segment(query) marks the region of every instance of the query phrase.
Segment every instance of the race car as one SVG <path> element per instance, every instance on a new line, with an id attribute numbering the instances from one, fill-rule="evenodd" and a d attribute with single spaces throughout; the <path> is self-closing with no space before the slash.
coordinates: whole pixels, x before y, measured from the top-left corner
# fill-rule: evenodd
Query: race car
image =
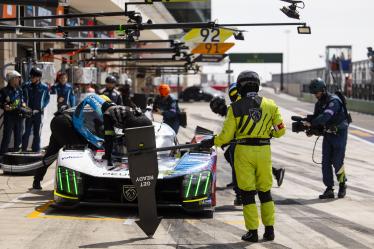
<path id="1" fill-rule="evenodd" d="M 137 206 L 137 192 L 130 179 L 127 157 L 117 156 L 115 160 L 116 169 L 108 171 L 106 161 L 101 159 L 104 151 L 79 146 L 60 149 L 58 157 L 55 178 L 54 195 L 55 207 L 69 208 L 84 204 L 99 205 L 114 205 Z M 187 211 L 194 212 L 203 212 L 212 217 L 216 203 L 216 167 L 217 155 L 214 149 L 206 151 L 196 150 L 182 151 L 177 149 L 171 151 L 157 152 L 159 172 L 156 187 L 156 200 L 158 206 L 180 207 Z M 174 146 L 178 145 L 175 132 L 165 123 L 153 122 L 157 148 Z M 206 135 L 195 135 L 191 142 L 195 143 L 206 137 Z"/>

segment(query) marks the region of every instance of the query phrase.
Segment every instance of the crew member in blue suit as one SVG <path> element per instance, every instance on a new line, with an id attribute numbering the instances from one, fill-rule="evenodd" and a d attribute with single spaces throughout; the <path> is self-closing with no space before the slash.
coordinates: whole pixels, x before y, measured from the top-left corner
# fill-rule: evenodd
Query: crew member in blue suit
<path id="1" fill-rule="evenodd" d="M 1 144 L 0 153 L 2 154 L 8 152 L 8 148 L 11 138 L 12 132 L 14 139 L 14 151 L 18 151 L 21 143 L 22 123 L 22 118 L 20 109 L 25 105 L 23 97 L 22 90 L 20 87 L 21 79 L 21 74 L 14 70 L 7 74 L 6 78 L 8 85 L 0 90 L 0 107 L 4 110 L 3 129 L 3 136 Z"/>
<path id="2" fill-rule="evenodd" d="M 51 87 L 51 94 L 57 94 L 57 107 L 59 110 L 62 106 L 73 107 L 75 106 L 76 102 L 73 89 L 71 84 L 67 83 L 68 77 L 67 79 L 67 74 L 64 72 L 59 72 L 57 76 L 56 83 L 56 84 Z"/>
<path id="3" fill-rule="evenodd" d="M 304 122 L 304 125 L 316 128 L 319 127 L 323 127 L 325 131 L 323 136 L 322 155 L 322 168 L 323 182 L 326 187 L 326 189 L 323 194 L 319 195 L 319 199 L 325 199 L 334 198 L 334 172 L 339 183 L 338 198 L 345 198 L 347 188 L 346 183 L 347 179 L 345 173 L 344 162 L 348 133 L 348 127 L 350 122 L 352 121 L 347 109 L 344 97 L 337 95 L 340 93 L 332 94 L 327 91 L 325 82 L 322 79 L 318 78 L 313 80 L 312 80 L 309 86 L 310 91 L 318 100 L 315 105 L 313 117 L 310 122 Z"/>
<path id="4" fill-rule="evenodd" d="M 44 108 L 48 105 L 50 97 L 48 88 L 47 84 L 41 82 L 42 74 L 41 69 L 35 67 L 30 70 L 30 74 L 31 80 L 25 84 L 23 88 L 23 92 L 25 99 L 26 105 L 31 109 L 33 113 L 32 117 L 26 118 L 25 127 L 25 131 L 22 138 L 22 151 L 27 151 L 31 130 L 33 130 L 32 152 L 40 152 L 40 135 L 44 110 Z"/>

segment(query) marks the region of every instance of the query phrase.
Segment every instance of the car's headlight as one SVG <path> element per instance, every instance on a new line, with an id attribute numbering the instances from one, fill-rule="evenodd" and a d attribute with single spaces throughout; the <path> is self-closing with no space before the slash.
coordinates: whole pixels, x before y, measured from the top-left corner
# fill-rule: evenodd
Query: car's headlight
<path id="1" fill-rule="evenodd" d="M 201 172 L 190 174 L 185 176 L 183 182 L 183 189 L 184 187 L 183 195 L 183 199 L 187 200 L 190 199 L 195 199 L 208 196 L 210 194 L 211 190 L 211 183 L 212 175 L 210 171 L 201 171 Z"/>
<path id="2" fill-rule="evenodd" d="M 74 196 L 76 197 L 81 195 L 83 191 L 82 177 L 80 173 L 62 166 L 58 166 L 57 170 L 56 179 L 56 191 L 59 193 L 64 194 L 70 196 Z"/>

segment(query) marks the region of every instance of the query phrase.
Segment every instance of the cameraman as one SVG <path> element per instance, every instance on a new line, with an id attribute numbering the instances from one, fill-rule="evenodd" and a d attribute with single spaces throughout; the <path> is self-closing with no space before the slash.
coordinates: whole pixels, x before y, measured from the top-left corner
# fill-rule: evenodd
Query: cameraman
<path id="1" fill-rule="evenodd" d="M 345 151 L 346 147 L 349 121 L 348 122 L 349 116 L 347 113 L 346 107 L 342 99 L 335 94 L 331 94 L 326 91 L 326 84 L 322 79 L 318 78 L 311 81 L 309 88 L 311 93 L 315 95 L 318 100 L 315 106 L 314 113 L 310 122 L 306 121 L 305 120 L 304 125 L 312 128 L 324 127 L 324 136 L 322 150 L 322 166 L 323 182 L 327 188 L 324 193 L 319 196 L 320 199 L 334 198 L 334 191 L 333 166 L 339 185 L 338 198 L 344 198 L 346 194 L 346 189 L 347 187 L 345 183 L 347 180 L 345 175 L 344 164 Z M 312 134 L 308 134 L 309 137 Z"/>
<path id="2" fill-rule="evenodd" d="M 0 90 L 0 105 L 4 112 L 4 116 L 3 123 L 4 127 L 3 132 L 3 138 L 1 144 L 0 153 L 2 154 L 8 152 L 8 148 L 13 131 L 14 135 L 14 151 L 18 151 L 21 143 L 22 122 L 22 118 L 20 114 L 20 108 L 25 106 L 22 90 L 20 87 L 21 79 L 21 74 L 14 70 L 10 72 L 6 75 L 7 86 Z"/>

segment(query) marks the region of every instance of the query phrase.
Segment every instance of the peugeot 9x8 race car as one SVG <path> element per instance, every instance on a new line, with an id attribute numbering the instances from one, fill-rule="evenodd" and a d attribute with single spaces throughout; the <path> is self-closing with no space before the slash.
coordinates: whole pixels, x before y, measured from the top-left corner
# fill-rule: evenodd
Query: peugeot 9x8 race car
<path id="1" fill-rule="evenodd" d="M 114 205 L 137 206 L 137 192 L 130 179 L 127 157 L 116 156 L 114 169 L 108 170 L 106 161 L 101 159 L 105 151 L 99 150 L 94 150 L 88 147 L 77 147 L 66 147 L 60 150 L 57 161 L 55 176 L 54 197 L 55 207 L 69 208 L 84 204 L 97 205 Z M 171 150 L 157 153 L 159 172 L 156 187 L 156 200 L 159 207 L 165 206 L 180 207 L 187 211 L 196 212 L 202 212 L 212 215 L 216 204 L 216 166 L 217 156 L 215 150 L 203 151 L 192 149 L 188 151 Z M 174 130 L 164 123 L 153 122 L 157 148 L 173 146 L 178 144 Z M 191 143 L 197 143 L 207 135 L 195 135 Z"/>

